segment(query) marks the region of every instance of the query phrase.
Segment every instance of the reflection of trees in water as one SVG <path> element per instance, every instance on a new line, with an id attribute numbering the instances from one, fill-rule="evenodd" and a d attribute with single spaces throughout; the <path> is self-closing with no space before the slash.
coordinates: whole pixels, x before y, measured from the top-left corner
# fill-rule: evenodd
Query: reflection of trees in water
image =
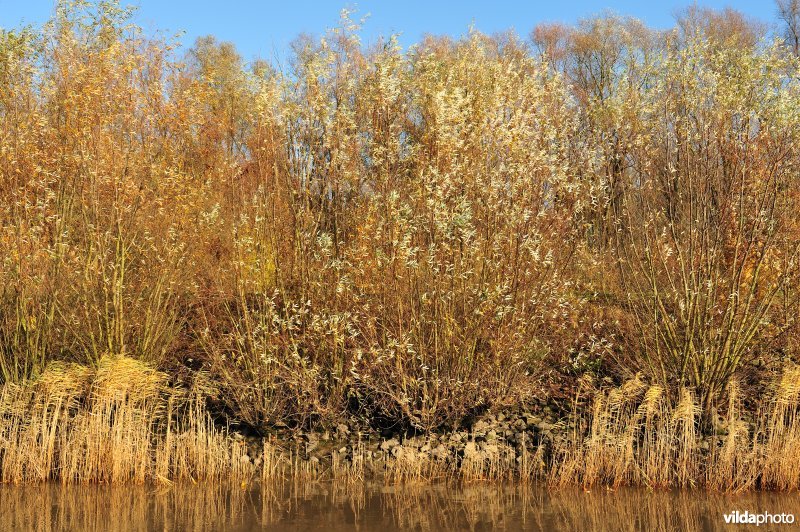
<path id="1" fill-rule="evenodd" d="M 549 491 L 539 486 L 513 486 L 493 484 L 439 485 L 392 485 L 325 483 L 288 483 L 253 489 L 221 486 L 174 486 L 167 488 L 43 485 L 0 488 L 0 512 L 3 517 L 3 529 L 48 532 L 58 530 L 254 530 L 299 524 L 303 526 L 336 531 L 358 527 L 387 531 L 401 529 L 422 530 L 596 530 L 613 531 L 652 530 L 713 530 L 723 525 L 723 514 L 736 510 L 753 512 L 798 513 L 798 494 L 756 493 L 736 496 L 703 492 L 652 492 L 634 489 L 585 493 L 574 489 Z"/>

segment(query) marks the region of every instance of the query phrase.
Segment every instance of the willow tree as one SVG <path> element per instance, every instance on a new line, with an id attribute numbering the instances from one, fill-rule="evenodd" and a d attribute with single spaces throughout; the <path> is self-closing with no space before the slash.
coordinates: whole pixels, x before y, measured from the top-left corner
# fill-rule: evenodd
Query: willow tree
<path id="1" fill-rule="evenodd" d="M 795 170 L 800 114 L 797 79 L 782 76 L 789 66 L 778 46 L 766 49 L 718 48 L 707 40 L 694 40 L 685 48 L 672 50 L 658 67 L 659 81 L 646 95 L 641 117 L 643 127 L 631 154 L 633 185 L 626 192 L 624 211 L 617 221 L 619 229 L 616 249 L 622 273 L 622 287 L 628 291 L 630 304 L 641 327 L 640 349 L 649 372 L 668 385 L 695 387 L 708 414 L 721 391 L 742 366 L 780 338 L 794 323 L 794 314 L 785 311 L 797 302 L 798 248 L 800 240 L 795 219 L 798 191 Z"/>

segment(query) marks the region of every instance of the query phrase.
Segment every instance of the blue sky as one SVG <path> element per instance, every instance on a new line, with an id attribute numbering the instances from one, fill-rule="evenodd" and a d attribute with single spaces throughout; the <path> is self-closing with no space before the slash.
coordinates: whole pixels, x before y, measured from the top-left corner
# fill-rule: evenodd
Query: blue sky
<path id="1" fill-rule="evenodd" d="M 359 15 L 370 14 L 362 34 L 366 42 L 372 42 L 380 35 L 401 32 L 400 42 L 405 46 L 417 41 L 424 33 L 460 35 L 474 22 L 477 29 L 489 33 L 511 28 L 526 36 L 536 23 L 557 21 L 571 23 L 579 19 L 608 9 L 619 14 L 634 16 L 655 27 L 668 27 L 673 24 L 675 11 L 692 3 L 688 1 L 609 0 L 593 1 L 584 0 L 514 1 L 505 0 L 483 1 L 466 0 L 449 2 L 429 0 L 404 0 L 400 2 L 373 0 L 350 1 L 296 0 L 228 0 L 221 2 L 198 0 L 123 0 L 123 4 L 139 6 L 137 22 L 147 30 L 186 31 L 181 40 L 184 44 L 191 44 L 197 36 L 212 34 L 219 39 L 233 42 L 247 61 L 256 57 L 283 59 L 291 41 L 302 32 L 318 35 L 338 21 L 339 11 L 344 7 L 356 7 Z M 52 0 L 0 0 L 0 28 L 12 28 L 24 23 L 39 24 L 48 18 L 53 8 Z M 775 21 L 775 8 L 773 0 L 706 0 L 699 5 L 718 8 L 729 6 L 770 23 Z"/>

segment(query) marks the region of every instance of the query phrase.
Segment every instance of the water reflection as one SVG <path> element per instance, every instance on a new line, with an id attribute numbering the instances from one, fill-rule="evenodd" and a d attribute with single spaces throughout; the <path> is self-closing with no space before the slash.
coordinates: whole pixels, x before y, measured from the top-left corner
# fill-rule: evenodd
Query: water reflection
<path id="1" fill-rule="evenodd" d="M 711 494 L 702 492 L 652 492 L 641 490 L 585 493 L 579 490 L 549 491 L 540 486 L 465 485 L 385 486 L 377 484 L 289 483 L 271 487 L 177 486 L 162 489 L 120 486 L 68 486 L 52 485 L 0 487 L 0 516 L 3 530 L 47 531 L 78 530 L 96 531 L 183 530 L 191 531 L 220 530 L 379 530 L 383 532 L 395 530 L 583 530 L 624 531 L 711 530 L 724 529 L 723 514 L 736 510 L 753 512 L 792 513 L 800 517 L 800 496 L 795 493 L 759 493 L 740 495 Z"/>

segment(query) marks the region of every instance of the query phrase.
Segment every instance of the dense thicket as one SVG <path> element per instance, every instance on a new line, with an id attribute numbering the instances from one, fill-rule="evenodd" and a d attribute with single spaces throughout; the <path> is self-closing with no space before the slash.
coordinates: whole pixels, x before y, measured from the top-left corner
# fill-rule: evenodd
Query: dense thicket
<path id="1" fill-rule="evenodd" d="M 426 429 L 457 422 L 476 409 L 546 393 L 555 372 L 624 378 L 638 372 L 676 397 L 690 387 L 710 412 L 732 379 L 753 378 L 797 358 L 800 120 L 796 2 L 779 2 L 780 34 L 731 10 L 688 9 L 672 31 L 652 31 L 637 21 L 610 15 L 584 20 L 575 27 L 538 26 L 527 43 L 511 33 L 489 37 L 473 30 L 458 40 L 430 37 L 404 52 L 393 37 L 366 48 L 349 17 L 320 39 L 298 38 L 285 70 L 260 61 L 245 65 L 232 45 L 204 37 L 183 55 L 171 42 L 145 36 L 117 4 L 60 3 L 53 20 L 41 28 L 0 32 L 0 366 L 4 382 L 36 377 L 51 360 L 67 360 L 95 366 L 105 355 L 125 354 L 171 372 L 177 378 L 203 371 L 219 384 L 218 410 L 258 431 L 272 425 L 331 421 L 349 412 L 369 419 Z"/>

